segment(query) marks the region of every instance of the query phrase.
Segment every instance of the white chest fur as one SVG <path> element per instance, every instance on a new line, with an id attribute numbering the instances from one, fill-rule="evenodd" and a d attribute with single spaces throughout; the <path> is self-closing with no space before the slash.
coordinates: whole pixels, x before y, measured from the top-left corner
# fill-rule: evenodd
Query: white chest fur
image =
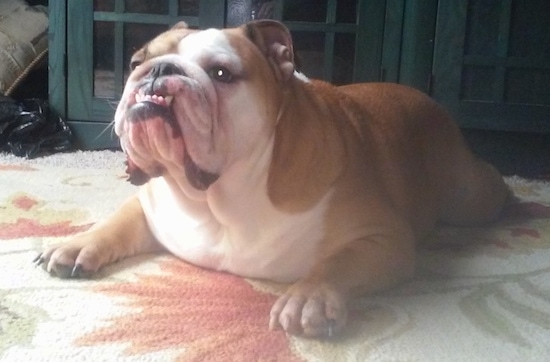
<path id="1" fill-rule="evenodd" d="M 207 203 L 190 200 L 172 188 L 164 178 L 155 178 L 143 187 L 140 194 L 140 200 L 151 229 L 159 242 L 175 255 L 189 262 L 204 267 L 228 272 L 245 277 L 268 279 L 283 282 L 292 282 L 304 276 L 313 264 L 319 244 L 324 236 L 324 217 L 330 198 L 330 194 L 306 212 L 290 214 L 281 212 L 274 208 L 265 195 L 254 201 L 241 200 L 247 211 L 236 205 L 236 221 L 228 224 L 223 224 L 217 219 Z M 252 191 L 243 197 L 258 198 L 258 190 Z"/>

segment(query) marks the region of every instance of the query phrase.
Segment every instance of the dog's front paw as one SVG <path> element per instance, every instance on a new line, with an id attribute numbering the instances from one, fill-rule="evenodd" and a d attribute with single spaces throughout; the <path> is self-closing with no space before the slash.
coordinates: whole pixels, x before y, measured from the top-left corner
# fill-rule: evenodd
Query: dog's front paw
<path id="1" fill-rule="evenodd" d="M 34 259 L 34 263 L 41 266 L 48 272 L 53 275 L 63 278 L 75 278 L 88 277 L 92 274 L 98 271 L 100 267 L 106 264 L 105 252 L 101 250 L 98 246 L 88 235 L 84 234 L 67 243 L 55 245 L 48 248 Z"/>
<path id="2" fill-rule="evenodd" d="M 342 330 L 346 322 L 347 314 L 346 301 L 344 295 L 331 285 L 324 283 L 299 282 L 290 287 L 288 291 L 279 298 L 271 309 L 270 320 L 270 330 L 281 328 L 290 334 L 299 336 L 310 337 L 332 337 Z"/>

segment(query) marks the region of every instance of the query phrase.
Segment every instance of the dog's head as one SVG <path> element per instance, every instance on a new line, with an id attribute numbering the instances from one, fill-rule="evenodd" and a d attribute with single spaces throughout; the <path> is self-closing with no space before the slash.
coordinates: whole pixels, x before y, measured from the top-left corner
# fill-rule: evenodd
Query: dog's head
<path id="1" fill-rule="evenodd" d="M 282 90 L 294 75 L 294 63 L 291 37 L 286 27 L 276 21 L 257 21 L 236 28 L 223 30 L 213 29 L 201 31 L 190 29 L 182 22 L 154 39 L 133 55 L 131 62 L 131 72 L 115 115 L 115 130 L 128 157 L 130 179 L 135 183 L 143 183 L 150 177 L 183 171 L 191 189 L 204 190 L 217 180 L 223 172 L 241 162 L 253 162 L 264 155 L 271 142 L 282 100 Z"/>

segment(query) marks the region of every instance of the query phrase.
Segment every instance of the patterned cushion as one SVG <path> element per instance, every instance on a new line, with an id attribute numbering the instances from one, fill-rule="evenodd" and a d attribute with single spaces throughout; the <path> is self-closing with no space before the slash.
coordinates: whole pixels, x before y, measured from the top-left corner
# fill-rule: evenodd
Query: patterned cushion
<path id="1" fill-rule="evenodd" d="M 47 8 L 43 6 L 29 6 L 24 0 L 0 0 L 0 93 L 8 95 L 14 90 L 19 83 L 35 65 L 46 57 L 48 46 L 48 17 Z"/>

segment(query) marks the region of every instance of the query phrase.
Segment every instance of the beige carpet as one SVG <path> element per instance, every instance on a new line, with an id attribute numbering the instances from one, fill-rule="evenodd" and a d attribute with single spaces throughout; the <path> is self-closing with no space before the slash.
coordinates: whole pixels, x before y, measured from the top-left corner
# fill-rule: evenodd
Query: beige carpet
<path id="1" fill-rule="evenodd" d="M 550 354 L 550 184 L 513 178 L 507 179 L 521 201 L 508 208 L 502 220 L 489 228 L 440 228 L 419 255 L 417 278 L 399 288 L 353 302 L 348 330 L 340 338 L 328 341 L 313 341 L 290 337 L 281 332 L 268 332 L 268 313 L 280 286 L 207 271 L 184 263 L 168 255 L 144 255 L 106 268 L 93 280 L 61 280 L 52 278 L 30 262 L 45 245 L 62 241 L 110 214 L 121 201 L 135 190 L 125 179 L 122 154 L 107 151 L 56 155 L 32 162 L 0 154 L 0 361 L 292 361 L 548 361 Z"/>

